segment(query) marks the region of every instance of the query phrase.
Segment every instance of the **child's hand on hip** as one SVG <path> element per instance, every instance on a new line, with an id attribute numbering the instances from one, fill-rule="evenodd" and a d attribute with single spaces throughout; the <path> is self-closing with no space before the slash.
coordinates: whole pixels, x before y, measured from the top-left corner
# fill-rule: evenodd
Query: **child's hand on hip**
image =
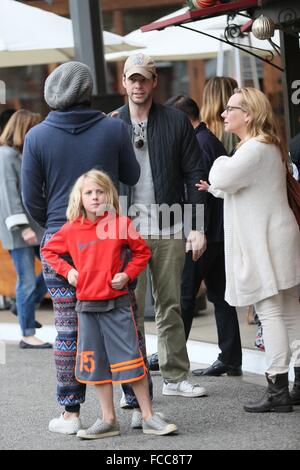
<path id="1" fill-rule="evenodd" d="M 113 289 L 120 290 L 122 290 L 127 283 L 128 283 L 130 279 L 128 275 L 126 273 L 122 272 L 115 274 L 115 275 L 112 280 L 111 284 Z"/>
<path id="2" fill-rule="evenodd" d="M 78 271 L 75 269 L 71 269 L 68 274 L 68 277 L 67 277 L 69 284 L 75 287 L 77 286 L 78 278 Z"/>

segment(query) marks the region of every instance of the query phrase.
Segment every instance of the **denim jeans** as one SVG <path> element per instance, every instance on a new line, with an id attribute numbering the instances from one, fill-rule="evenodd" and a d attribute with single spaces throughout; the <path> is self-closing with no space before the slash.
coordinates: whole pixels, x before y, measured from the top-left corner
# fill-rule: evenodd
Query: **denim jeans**
<path id="1" fill-rule="evenodd" d="M 35 335 L 35 304 L 41 301 L 44 297 L 47 291 L 42 272 L 37 277 L 35 276 L 34 265 L 35 257 L 39 257 L 39 246 L 31 247 L 27 247 L 10 250 L 10 254 L 13 260 L 17 275 L 16 292 L 16 303 L 19 322 L 23 337 Z"/>

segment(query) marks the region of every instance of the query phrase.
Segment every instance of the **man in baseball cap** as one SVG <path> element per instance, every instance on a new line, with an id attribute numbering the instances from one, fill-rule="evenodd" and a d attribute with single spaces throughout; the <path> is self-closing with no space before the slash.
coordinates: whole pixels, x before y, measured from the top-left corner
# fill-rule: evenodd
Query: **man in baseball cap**
<path id="1" fill-rule="evenodd" d="M 187 379 L 190 364 L 187 352 L 184 328 L 180 307 L 180 293 L 181 273 L 185 258 L 184 241 L 182 235 L 182 213 L 167 217 L 159 213 L 161 205 L 172 207 L 184 200 L 192 207 L 191 230 L 187 238 L 187 249 L 192 251 L 193 260 L 197 260 L 204 251 L 206 242 L 202 224 L 196 221 L 196 205 L 204 204 L 206 196 L 196 190 L 195 184 L 205 172 L 192 125 L 186 115 L 180 111 L 154 102 L 154 94 L 158 81 L 155 64 L 152 58 L 142 53 L 130 55 L 124 66 L 123 83 L 129 103 L 117 110 L 118 117 L 125 122 L 130 133 L 136 156 L 141 168 L 140 178 L 128 195 L 131 202 L 130 208 L 133 219 L 152 251 L 152 257 L 149 264 L 152 282 L 152 292 L 155 299 L 155 316 L 157 329 L 159 366 L 164 383 L 163 388 L 163 395 L 177 395 L 189 398 L 206 395 L 206 390 L 201 386 L 190 383 Z M 138 306 L 136 321 L 138 332 L 143 335 L 145 297 L 147 281 L 145 272 L 139 276 L 135 292 Z M 137 406 L 133 392 L 128 385 L 123 385 L 126 404 Z M 187 197 L 183 190 L 187 187 Z"/>
<path id="2" fill-rule="evenodd" d="M 155 64 L 152 58 L 148 56 L 141 53 L 139 53 L 128 57 L 125 63 L 124 68 L 124 77 L 128 78 L 135 74 L 139 74 L 143 76 L 147 79 L 150 79 L 157 76 Z"/>

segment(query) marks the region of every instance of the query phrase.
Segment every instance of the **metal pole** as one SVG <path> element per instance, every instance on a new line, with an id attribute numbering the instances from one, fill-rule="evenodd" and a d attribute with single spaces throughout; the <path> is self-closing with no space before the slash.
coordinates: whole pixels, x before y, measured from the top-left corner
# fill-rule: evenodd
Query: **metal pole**
<path id="1" fill-rule="evenodd" d="M 256 60 L 257 59 L 253 56 L 249 56 L 251 71 L 253 85 L 256 89 L 260 90 L 260 85 L 258 75 L 258 70 Z M 252 47 L 252 43 L 250 35 L 248 35 L 248 43 L 250 47 Z"/>
<path id="2" fill-rule="evenodd" d="M 88 65 L 92 71 L 94 82 L 94 86 L 93 95 L 105 95 L 107 91 L 106 69 L 105 65 L 104 52 L 103 29 L 101 9 L 101 0 L 69 0 L 69 5 L 73 28 L 75 52 L 75 59 Z"/>
<path id="3" fill-rule="evenodd" d="M 221 41 L 219 44 L 219 48 L 217 56 L 217 71 L 216 75 L 219 76 L 223 76 L 224 74 L 224 51 L 223 44 Z"/>
<path id="4" fill-rule="evenodd" d="M 235 69 L 235 73 L 236 79 L 240 87 L 242 87 L 244 82 L 244 78 L 242 72 L 242 59 L 241 55 L 240 50 L 235 48 L 234 51 Z"/>

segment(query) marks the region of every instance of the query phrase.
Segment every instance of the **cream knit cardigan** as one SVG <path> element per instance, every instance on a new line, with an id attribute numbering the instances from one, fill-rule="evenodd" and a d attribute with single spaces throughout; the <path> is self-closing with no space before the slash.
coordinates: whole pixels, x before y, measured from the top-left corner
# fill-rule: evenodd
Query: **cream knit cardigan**
<path id="1" fill-rule="evenodd" d="M 253 138 L 243 144 L 236 152 L 233 157 L 222 156 L 215 160 L 209 175 L 209 181 L 211 185 L 209 191 L 218 197 L 224 197 L 225 264 L 226 268 L 226 288 L 225 299 L 231 306 L 244 306 L 249 305 L 276 294 L 281 290 L 287 289 L 300 283 L 300 234 L 298 226 L 287 200 L 285 167 L 282 162 L 279 149 L 275 145 L 262 143 Z"/>

